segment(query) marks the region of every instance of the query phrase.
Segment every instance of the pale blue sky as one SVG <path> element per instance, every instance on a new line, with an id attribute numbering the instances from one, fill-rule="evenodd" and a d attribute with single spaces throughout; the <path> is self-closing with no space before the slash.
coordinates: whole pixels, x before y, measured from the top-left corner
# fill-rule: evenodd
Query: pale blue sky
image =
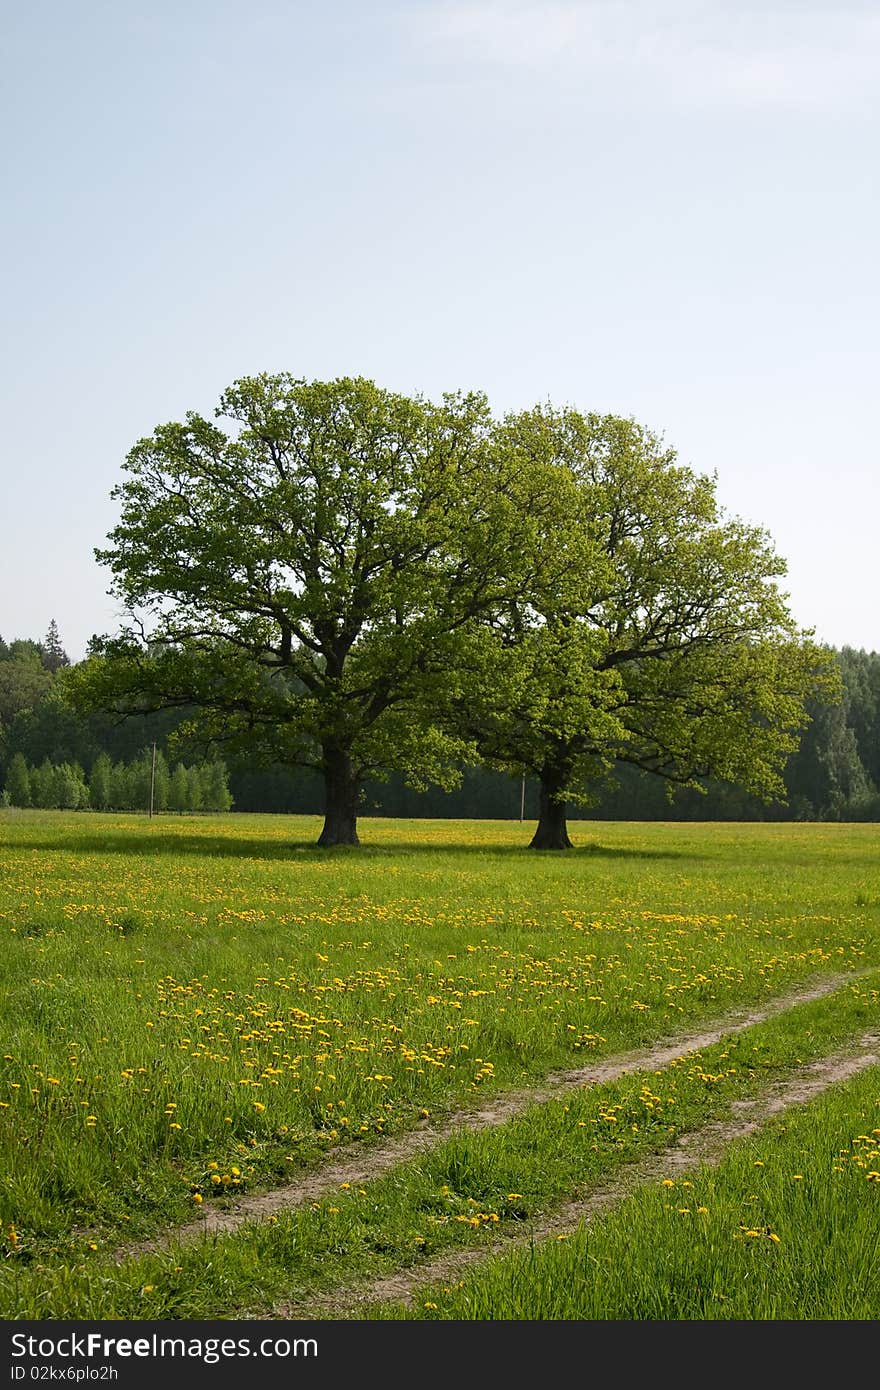
<path id="1" fill-rule="evenodd" d="M 55 615 L 71 657 L 115 622 L 103 572 L 91 558 L 116 516 L 108 494 L 135 439 L 191 408 L 210 414 L 222 388 L 241 375 L 276 369 L 315 379 L 361 373 L 396 391 L 483 388 L 499 411 L 547 400 L 633 416 L 657 431 L 697 470 L 718 473 L 720 497 L 730 510 L 767 527 L 790 566 L 786 583 L 796 617 L 828 642 L 880 649 L 880 606 L 876 584 L 880 454 L 878 428 L 880 7 L 875 1 L 730 3 L 722 0 L 413 0 L 409 3 L 33 0 L 1 12 L 4 193 L 3 475 L 0 634 L 41 635 Z"/>

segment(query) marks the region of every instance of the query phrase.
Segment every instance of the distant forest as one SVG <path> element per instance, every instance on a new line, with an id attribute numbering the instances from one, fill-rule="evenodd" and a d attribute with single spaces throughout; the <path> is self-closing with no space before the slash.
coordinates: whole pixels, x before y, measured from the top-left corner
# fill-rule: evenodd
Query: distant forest
<path id="1" fill-rule="evenodd" d="M 169 711 L 119 722 L 108 715 L 77 716 L 65 702 L 58 673 L 70 664 L 54 620 L 44 639 L 0 640 L 0 801 L 4 805 L 43 805 L 122 810 L 145 808 L 149 782 L 144 756 L 156 741 L 159 772 L 158 810 L 227 809 L 246 811 L 318 814 L 322 809 L 322 787 L 315 773 L 275 765 L 223 764 L 212 750 L 188 747 L 178 732 L 186 713 Z M 570 808 L 572 818 L 630 820 L 811 820 L 880 821 L 880 654 L 846 647 L 835 653 L 842 677 L 843 695 L 839 705 L 810 707 L 811 721 L 784 772 L 789 804 L 766 804 L 738 788 L 708 781 L 704 793 L 679 789 L 670 802 L 663 779 L 622 765 L 615 770 L 613 783 L 597 788 L 595 805 Z M 367 783 L 364 813 L 401 817 L 520 818 L 522 790 L 521 780 L 482 767 L 466 767 L 459 789 L 415 791 L 394 775 L 385 783 Z M 525 820 L 537 818 L 537 784 L 526 783 Z"/>

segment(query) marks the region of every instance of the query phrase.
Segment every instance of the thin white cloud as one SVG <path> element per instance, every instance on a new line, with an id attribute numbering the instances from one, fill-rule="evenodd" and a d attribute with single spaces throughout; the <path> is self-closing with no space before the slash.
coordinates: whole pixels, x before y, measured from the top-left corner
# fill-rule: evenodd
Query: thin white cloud
<path id="1" fill-rule="evenodd" d="M 732 4 L 714 0 L 453 0 L 436 2 L 406 10 L 404 21 L 412 42 L 442 66 L 499 69 L 567 82 L 588 80 L 593 91 L 653 94 L 661 88 L 674 104 L 722 104 L 784 106 L 826 109 L 831 106 L 876 106 L 880 80 L 880 10 L 876 4 L 819 4 L 802 3 Z"/>

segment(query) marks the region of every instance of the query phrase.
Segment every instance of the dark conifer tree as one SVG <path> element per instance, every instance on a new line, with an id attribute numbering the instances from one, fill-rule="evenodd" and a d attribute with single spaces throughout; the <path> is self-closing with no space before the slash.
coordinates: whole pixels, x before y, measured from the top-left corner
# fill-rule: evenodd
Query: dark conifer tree
<path id="1" fill-rule="evenodd" d="M 55 618 L 50 621 L 49 629 L 42 645 L 42 661 L 45 668 L 54 674 L 62 667 L 70 665 L 69 658 L 63 648 Z"/>

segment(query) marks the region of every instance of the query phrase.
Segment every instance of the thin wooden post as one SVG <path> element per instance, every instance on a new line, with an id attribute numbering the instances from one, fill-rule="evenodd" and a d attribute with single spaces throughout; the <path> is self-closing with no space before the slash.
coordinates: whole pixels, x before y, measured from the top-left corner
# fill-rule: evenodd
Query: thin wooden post
<path id="1" fill-rule="evenodd" d="M 149 817 L 152 818 L 154 811 L 154 798 L 155 782 L 156 760 L 156 742 L 154 741 L 152 745 L 152 756 L 150 785 L 149 808 Z"/>

